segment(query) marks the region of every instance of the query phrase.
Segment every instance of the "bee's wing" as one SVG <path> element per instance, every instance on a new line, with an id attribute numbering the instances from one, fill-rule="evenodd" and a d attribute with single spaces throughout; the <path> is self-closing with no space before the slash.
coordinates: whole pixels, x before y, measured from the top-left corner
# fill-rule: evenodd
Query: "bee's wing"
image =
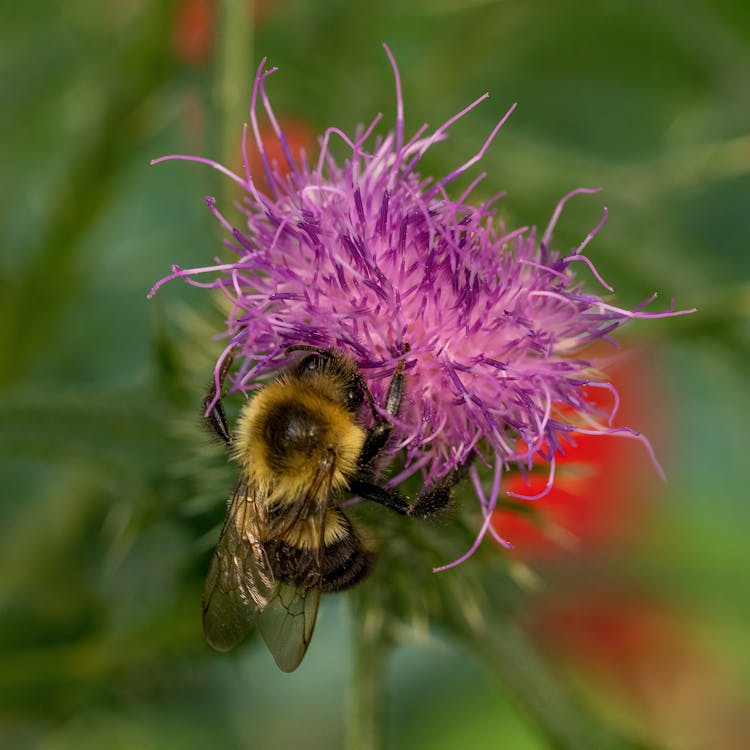
<path id="1" fill-rule="evenodd" d="M 312 637 L 320 599 L 320 587 L 306 588 L 279 582 L 276 594 L 269 603 L 258 615 L 256 620 L 258 628 L 278 666 L 283 672 L 292 672 L 298 667 L 304 657 Z"/>
<path id="2" fill-rule="evenodd" d="M 263 526 L 265 512 L 263 503 L 257 501 L 253 489 L 243 478 L 235 491 L 209 568 L 202 599 L 204 633 L 209 644 L 218 651 L 231 650 L 246 636 L 252 626 L 256 613 L 266 607 L 276 591 L 273 573 L 260 538 L 260 530 Z"/>
<path id="3" fill-rule="evenodd" d="M 313 543 L 309 550 L 310 558 L 306 585 L 295 585 L 279 582 L 275 595 L 257 615 L 256 620 L 258 628 L 277 664 L 282 671 L 289 672 L 296 670 L 304 657 L 311 640 L 319 607 L 326 520 L 331 489 L 332 465 L 330 461 L 323 461 L 318 468 L 315 477 L 304 498 L 300 499 L 294 520 L 289 526 L 302 523 L 309 524 Z"/>

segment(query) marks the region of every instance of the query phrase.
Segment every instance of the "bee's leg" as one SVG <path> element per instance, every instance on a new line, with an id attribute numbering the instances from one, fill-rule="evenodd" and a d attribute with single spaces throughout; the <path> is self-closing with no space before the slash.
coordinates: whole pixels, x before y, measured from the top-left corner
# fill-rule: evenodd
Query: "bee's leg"
<path id="1" fill-rule="evenodd" d="M 370 396 L 375 424 L 368 431 L 359 461 L 360 467 L 365 473 L 372 472 L 372 465 L 375 459 L 384 447 L 392 431 L 393 427 L 391 423 L 376 412 Z M 386 399 L 385 409 L 388 415 L 395 416 L 398 412 L 403 398 L 404 388 L 404 362 L 402 359 L 397 366 L 390 383 Z"/>
<path id="2" fill-rule="evenodd" d="M 357 495 L 362 498 L 376 502 L 402 515 L 410 515 L 411 505 L 406 497 L 396 490 L 385 488 L 362 479 L 352 479 L 349 483 L 349 488 L 353 494 Z"/>
<path id="3" fill-rule="evenodd" d="M 208 391 L 204 397 L 202 403 L 203 410 L 202 414 L 205 421 L 218 437 L 228 446 L 231 442 L 231 436 L 222 404 L 220 390 L 217 389 L 216 378 L 213 378 Z M 234 353 L 232 349 L 225 358 L 220 368 L 218 381 L 220 389 L 234 358 Z M 209 410 L 209 405 L 216 399 L 215 403 Z M 216 400 L 217 392 L 219 393 L 219 398 Z"/>
<path id="4" fill-rule="evenodd" d="M 415 499 L 409 515 L 420 518 L 427 518 L 446 509 L 452 498 L 452 489 L 467 473 L 471 459 L 453 470 L 444 478 L 420 490 Z"/>
<path id="5" fill-rule="evenodd" d="M 404 388 L 404 375 L 405 363 L 403 359 L 399 361 L 390 383 L 386 400 L 386 410 L 389 415 L 396 416 L 400 407 L 403 398 Z"/>
<path id="6" fill-rule="evenodd" d="M 365 440 L 358 462 L 360 474 L 368 475 L 373 474 L 375 460 L 384 447 L 392 431 L 392 425 L 386 421 L 382 421 L 367 430 L 367 434 Z"/>
<path id="7" fill-rule="evenodd" d="M 232 437 L 227 422 L 221 401 L 217 401 L 213 408 L 207 413 L 204 412 L 213 397 L 212 395 L 209 399 L 208 395 L 204 400 L 203 405 L 204 411 L 203 416 L 205 421 L 217 436 L 227 445 L 231 444 Z"/>
<path id="8" fill-rule="evenodd" d="M 406 497 L 396 490 L 382 487 L 362 479 L 352 479 L 349 484 L 350 490 L 361 497 L 381 504 L 400 514 L 420 518 L 427 518 L 444 510 L 450 503 L 452 496 L 452 487 L 464 477 L 470 464 L 470 460 L 453 470 L 444 478 L 422 489 L 411 503 Z"/>

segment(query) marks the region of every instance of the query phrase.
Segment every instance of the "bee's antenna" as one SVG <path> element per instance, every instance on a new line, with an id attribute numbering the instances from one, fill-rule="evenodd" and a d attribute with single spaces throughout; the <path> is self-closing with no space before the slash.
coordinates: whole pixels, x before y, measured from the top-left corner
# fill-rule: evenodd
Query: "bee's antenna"
<path id="1" fill-rule="evenodd" d="M 288 353 L 295 351 L 307 351 L 316 353 L 323 357 L 331 358 L 331 352 L 330 350 L 305 344 L 297 344 L 286 347 L 285 351 Z"/>

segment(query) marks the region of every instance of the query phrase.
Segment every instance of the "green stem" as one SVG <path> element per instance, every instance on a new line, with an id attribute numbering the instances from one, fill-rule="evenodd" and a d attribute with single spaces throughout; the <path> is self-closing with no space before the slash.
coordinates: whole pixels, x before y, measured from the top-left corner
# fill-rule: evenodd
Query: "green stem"
<path id="1" fill-rule="evenodd" d="M 382 750 L 385 746 L 384 730 L 385 724 L 385 699 L 386 661 L 390 647 L 385 631 L 382 613 L 375 607 L 369 607 L 360 599 L 356 604 L 354 620 L 353 649 L 353 672 L 351 689 L 347 746 L 350 750 Z"/>
<path id="2" fill-rule="evenodd" d="M 220 140 L 221 163 L 234 170 L 242 170 L 240 161 L 242 125 L 246 120 L 253 73 L 253 3 L 249 0 L 220 0 L 217 8 L 216 45 L 216 96 L 221 125 Z M 231 203 L 236 185 L 227 180 L 224 189 L 225 206 Z"/>
<path id="3" fill-rule="evenodd" d="M 592 712 L 561 679 L 552 672 L 536 652 L 521 629 L 506 622 L 502 627 L 492 627 L 486 620 L 467 622 L 458 617 L 450 625 L 450 629 L 478 658 L 492 670 L 502 685 L 516 700 L 546 737 L 551 747 L 560 750 L 655 750 L 653 745 L 625 735 Z"/>

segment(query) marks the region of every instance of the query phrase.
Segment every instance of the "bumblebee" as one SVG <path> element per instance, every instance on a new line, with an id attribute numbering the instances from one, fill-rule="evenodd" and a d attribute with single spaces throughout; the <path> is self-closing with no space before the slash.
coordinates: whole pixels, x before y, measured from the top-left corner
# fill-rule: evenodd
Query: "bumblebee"
<path id="1" fill-rule="evenodd" d="M 204 633 L 210 646 L 222 652 L 233 648 L 256 626 L 281 670 L 291 672 L 301 663 L 312 637 L 321 594 L 348 589 L 363 580 L 372 570 L 376 554 L 363 542 L 357 530 L 336 501 L 343 496 L 356 496 L 379 503 L 403 515 L 426 517 L 443 509 L 450 501 L 451 487 L 459 477 L 457 471 L 438 483 L 422 490 L 412 503 L 396 490 L 377 485 L 378 460 L 393 429 L 388 417 L 397 415 L 404 391 L 404 362 L 400 361 L 389 384 L 383 418 L 377 411 L 372 396 L 353 361 L 338 351 L 298 345 L 287 350 L 307 352 L 301 360 L 260 391 L 242 407 L 234 435 L 231 435 L 215 382 L 204 399 L 204 417 L 240 465 L 240 474 L 209 568 L 202 599 Z M 373 416 L 373 426 L 364 427 L 359 416 L 366 402 Z M 219 389 L 231 365 L 232 355 L 224 361 L 218 384 Z"/>

